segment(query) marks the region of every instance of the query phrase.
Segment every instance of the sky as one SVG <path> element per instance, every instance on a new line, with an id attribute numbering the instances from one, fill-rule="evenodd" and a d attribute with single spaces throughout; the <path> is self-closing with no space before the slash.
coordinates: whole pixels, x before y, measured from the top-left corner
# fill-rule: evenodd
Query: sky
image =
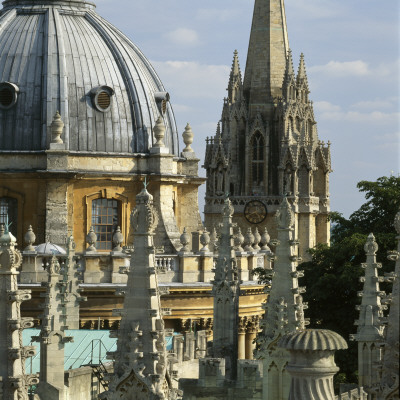
<path id="1" fill-rule="evenodd" d="M 400 77 L 400 33 L 399 24 L 400 4 L 399 0 L 285 0 L 290 48 L 293 53 L 296 71 L 300 53 L 304 53 L 311 93 L 320 140 L 331 142 L 333 172 L 330 177 L 331 209 L 342 213 L 347 217 L 365 201 L 364 195 L 358 192 L 356 185 L 360 180 L 376 180 L 379 176 L 398 175 L 400 170 L 400 109 L 399 105 Z M 206 137 L 214 134 L 221 115 L 234 50 L 238 49 L 241 68 L 244 74 L 254 0 L 205 0 L 199 1 L 171 0 L 95 0 L 98 13 L 116 26 L 138 46 L 152 63 L 170 95 L 180 135 L 189 121 L 195 136 L 192 146 L 203 164 Z M 200 210 L 204 209 L 204 184 L 199 193 Z M 200 175 L 205 176 L 205 171 L 200 167 Z"/>

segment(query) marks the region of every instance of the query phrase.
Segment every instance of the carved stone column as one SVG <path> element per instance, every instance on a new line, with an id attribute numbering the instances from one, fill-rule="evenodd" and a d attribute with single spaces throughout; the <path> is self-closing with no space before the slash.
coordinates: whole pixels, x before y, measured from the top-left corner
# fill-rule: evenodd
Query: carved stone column
<path id="1" fill-rule="evenodd" d="M 247 318 L 245 317 L 240 317 L 239 319 L 238 332 L 238 359 L 245 359 L 246 357 L 246 330 Z"/>
<path id="2" fill-rule="evenodd" d="M 253 351 L 255 348 L 255 343 L 253 343 L 257 335 L 257 333 L 259 329 L 259 316 L 252 316 L 252 317 L 248 319 L 247 327 L 246 332 L 246 343 L 245 358 L 248 359 L 252 360 L 254 358 L 253 355 Z"/>

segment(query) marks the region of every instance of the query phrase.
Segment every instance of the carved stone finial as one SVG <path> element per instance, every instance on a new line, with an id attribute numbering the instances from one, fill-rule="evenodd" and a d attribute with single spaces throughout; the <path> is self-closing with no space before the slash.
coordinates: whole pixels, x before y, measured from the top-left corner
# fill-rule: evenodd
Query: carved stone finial
<path id="1" fill-rule="evenodd" d="M 208 252 L 209 250 L 208 246 L 210 242 L 210 236 L 208 230 L 207 232 L 207 228 L 205 228 L 201 236 L 200 237 L 200 242 L 203 246 L 204 247 L 199 250 L 202 252 Z"/>
<path id="2" fill-rule="evenodd" d="M 31 225 L 30 224 L 28 230 L 26 233 L 24 237 L 24 241 L 27 243 L 27 247 L 23 250 L 32 252 L 35 251 L 35 247 L 31 245 L 35 242 L 36 238 Z"/>
<path id="3" fill-rule="evenodd" d="M 61 139 L 61 135 L 64 127 L 64 123 L 61 118 L 59 111 L 57 111 L 53 118 L 51 125 L 52 140 L 51 143 L 57 143 L 62 144 L 63 140 Z"/>
<path id="4" fill-rule="evenodd" d="M 261 237 L 262 250 L 270 250 L 268 245 L 270 241 L 270 236 L 268 232 L 267 227 L 265 227 L 265 229 Z"/>
<path id="5" fill-rule="evenodd" d="M 140 193 L 136 197 L 136 205 L 135 209 L 131 212 L 131 223 L 134 231 L 136 235 L 153 235 L 154 231 L 158 224 L 159 219 L 158 214 L 153 205 L 153 196 L 148 192 L 146 188 L 143 188 Z"/>
<path id="6" fill-rule="evenodd" d="M 371 256 L 375 255 L 378 250 L 378 244 L 377 244 L 374 236 L 373 233 L 370 233 L 367 239 L 367 241 L 364 247 L 364 249 L 366 253 L 366 255 L 371 255 Z"/>
<path id="7" fill-rule="evenodd" d="M 181 252 L 189 252 L 190 235 L 187 232 L 186 227 L 185 227 L 181 236 L 180 237 L 180 242 L 182 245 Z"/>
<path id="8" fill-rule="evenodd" d="M 235 237 L 234 243 L 236 247 L 236 251 L 242 252 L 243 250 L 242 244 L 244 243 L 244 237 L 242 233 L 241 234 L 241 229 L 242 228 L 238 227 L 238 231 Z"/>
<path id="9" fill-rule="evenodd" d="M 89 245 L 89 246 L 87 249 L 87 251 L 96 251 L 96 247 L 95 247 L 97 240 L 97 236 L 94 231 L 93 227 L 91 227 L 89 232 L 87 235 L 86 240 Z"/>
<path id="10" fill-rule="evenodd" d="M 252 232 L 251 228 L 248 228 L 247 232 L 245 236 L 244 242 L 246 245 L 244 249 L 246 251 L 252 251 L 254 250 L 252 246 L 252 245 L 254 242 L 254 236 Z"/>
<path id="11" fill-rule="evenodd" d="M 261 241 L 261 236 L 257 227 L 256 227 L 254 232 L 254 236 L 253 249 L 257 251 L 261 249 L 259 245 L 259 244 Z"/>
<path id="12" fill-rule="evenodd" d="M 224 201 L 224 206 L 222 211 L 222 215 L 226 217 L 231 217 L 234 213 L 234 207 L 233 207 L 231 202 L 229 198 L 227 196 L 226 199 Z"/>
<path id="13" fill-rule="evenodd" d="M 183 140 L 186 146 L 183 150 L 183 152 L 193 152 L 193 148 L 192 150 L 191 145 L 193 142 L 194 134 L 188 122 L 182 135 L 183 136 Z"/>
<path id="14" fill-rule="evenodd" d="M 295 221 L 294 218 L 294 213 L 291 206 L 286 197 L 285 197 L 282 202 L 276 214 L 276 219 L 278 223 L 278 228 L 281 229 L 291 229 L 293 226 Z"/>
<path id="15" fill-rule="evenodd" d="M 118 226 L 113 236 L 113 242 L 115 246 L 113 249 L 113 251 L 117 252 L 121 252 L 122 250 L 122 244 L 124 239 L 123 235 L 119 226 Z"/>
<path id="16" fill-rule="evenodd" d="M 154 127 L 154 133 L 156 140 L 156 142 L 153 147 L 164 147 L 164 143 L 163 141 L 165 134 L 165 126 L 163 120 L 161 116 L 159 116 Z"/>

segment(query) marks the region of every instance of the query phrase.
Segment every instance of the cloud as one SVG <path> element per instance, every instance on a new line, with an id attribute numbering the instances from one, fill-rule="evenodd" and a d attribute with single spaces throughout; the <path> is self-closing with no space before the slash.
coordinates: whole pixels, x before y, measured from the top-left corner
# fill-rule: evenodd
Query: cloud
<path id="1" fill-rule="evenodd" d="M 166 87 L 171 88 L 175 94 L 183 98 L 208 98 L 214 100 L 220 96 L 222 108 L 222 100 L 225 95 L 225 91 L 228 82 L 230 67 L 223 65 L 209 65 L 191 61 L 169 61 L 163 62 L 153 61 L 152 64 L 159 73 Z"/>
<path id="2" fill-rule="evenodd" d="M 364 112 L 348 110 L 342 110 L 340 106 L 324 101 L 319 102 L 315 102 L 314 107 L 318 115 L 317 118 L 323 120 L 327 120 L 344 121 L 360 123 L 374 123 L 378 122 L 382 124 L 390 124 L 398 122 L 400 119 L 400 112 L 383 112 L 378 110 L 374 110 L 370 112 Z"/>
<path id="3" fill-rule="evenodd" d="M 365 76 L 370 74 L 371 72 L 367 63 L 361 60 L 357 60 L 355 61 L 347 61 L 343 62 L 337 61 L 330 61 L 324 65 L 319 65 L 310 67 L 307 69 L 311 72 L 323 73 L 332 76 L 340 77 L 349 76 Z"/>
<path id="4" fill-rule="evenodd" d="M 397 106 L 398 104 L 398 98 L 394 97 L 386 99 L 380 99 L 361 101 L 354 104 L 350 106 L 352 109 L 356 109 L 362 111 L 373 110 L 371 111 L 378 110 L 385 110 L 393 108 Z"/>
<path id="5" fill-rule="evenodd" d="M 177 45 L 190 46 L 196 46 L 201 43 L 200 42 L 199 37 L 196 31 L 192 29 L 183 28 L 179 28 L 165 34 L 165 37 L 168 39 L 173 43 Z"/>

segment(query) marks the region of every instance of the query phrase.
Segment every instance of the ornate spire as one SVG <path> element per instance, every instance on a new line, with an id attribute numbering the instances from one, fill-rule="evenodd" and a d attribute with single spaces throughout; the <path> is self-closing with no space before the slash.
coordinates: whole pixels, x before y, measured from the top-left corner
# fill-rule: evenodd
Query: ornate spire
<path id="1" fill-rule="evenodd" d="M 39 382 L 37 375 L 28 375 L 25 371 L 25 362 L 27 358 L 35 355 L 35 347 L 31 346 L 22 346 L 22 330 L 33 326 L 32 318 L 22 318 L 20 307 L 22 302 L 31 299 L 31 290 L 18 290 L 17 283 L 17 277 L 19 273 L 17 270 L 21 263 L 22 259 L 20 252 L 16 249 L 16 239 L 8 230 L 8 225 L 1 231 L 0 242 L 0 300 L 0 344 L 0 390 L 1 398 L 5 400 L 24 399 L 28 399 L 28 386 L 35 385 Z"/>
<path id="2" fill-rule="evenodd" d="M 382 377 L 380 383 L 373 388 L 371 392 L 375 393 L 377 400 L 381 400 L 394 399 L 398 398 L 399 388 L 399 312 L 400 290 L 399 284 L 400 278 L 400 209 L 395 218 L 394 225 L 397 235 L 397 243 L 398 241 L 397 251 L 390 252 L 388 258 L 396 262 L 394 273 L 390 275 L 389 279 L 393 281 L 392 293 L 390 297 L 390 307 L 388 319 L 388 324 L 386 330 L 386 336 L 383 354 Z"/>
<path id="3" fill-rule="evenodd" d="M 371 232 L 364 247 L 367 258 L 366 263 L 361 265 L 365 270 L 365 276 L 360 278 L 360 282 L 364 282 L 363 291 L 358 293 L 362 298 L 361 305 L 356 307 L 360 312 L 359 319 L 354 323 L 358 326 L 356 335 L 350 337 L 358 342 L 358 358 L 359 386 L 370 386 L 377 382 L 378 377 L 376 373 L 373 369 L 373 364 L 380 361 L 380 354 L 377 350 L 379 343 L 383 341 L 384 329 L 381 319 L 383 315 L 384 306 L 381 305 L 381 297 L 386 294 L 380 291 L 379 284 L 383 279 L 378 277 L 378 270 L 382 265 L 376 263 L 376 254 L 378 247 L 373 234 Z"/>
<path id="4" fill-rule="evenodd" d="M 300 87 L 302 87 L 308 90 L 308 81 L 305 64 L 304 58 L 304 54 L 302 52 L 300 58 L 300 59 L 297 76 L 297 85 Z"/>
<path id="5" fill-rule="evenodd" d="M 53 395 L 55 399 L 62 399 L 64 392 L 64 349 L 65 343 L 72 341 L 73 337 L 65 337 L 64 330 L 68 328 L 65 325 L 65 310 L 63 306 L 63 296 L 60 292 L 61 285 L 60 264 L 54 254 L 47 266 L 48 276 L 48 282 L 42 284 L 46 289 L 44 307 L 44 311 L 41 317 L 42 322 L 40 335 L 34 338 L 40 345 L 40 381 L 36 391 L 40 396 L 45 397 L 48 392 L 48 386 L 52 387 L 53 391 L 58 390 L 58 395 Z"/>
<path id="6" fill-rule="evenodd" d="M 228 98 L 230 103 L 240 102 L 242 95 L 242 78 L 239 63 L 237 50 L 235 50 L 231 69 L 229 81 L 228 86 Z"/>
<path id="7" fill-rule="evenodd" d="M 299 242 L 294 239 L 294 213 L 291 206 L 285 197 L 277 212 L 276 217 L 278 224 L 278 240 L 270 242 L 276 246 L 274 258 L 275 262 L 272 277 L 271 287 L 265 287 L 269 295 L 267 303 L 264 307 L 265 313 L 262 323 L 262 332 L 257 336 L 258 349 L 255 356 L 264 360 L 264 374 L 268 374 L 273 364 L 278 369 L 278 373 L 282 374 L 280 392 L 285 386 L 290 387 L 290 379 L 282 372 L 289 359 L 289 354 L 277 349 L 277 343 L 282 336 L 305 328 L 308 323 L 304 317 L 304 311 L 308 306 L 303 302 L 301 294 L 305 292 L 305 288 L 299 287 L 298 278 L 303 277 L 303 271 L 297 271 L 297 266 L 300 259 L 297 255 Z M 277 386 L 270 385 L 264 389 L 271 394 L 278 390 Z M 263 380 L 268 382 L 268 377 Z M 274 384 L 279 385 L 278 381 Z"/>
<path id="8" fill-rule="evenodd" d="M 361 305 L 356 308 L 360 310 L 360 316 L 355 324 L 358 325 L 357 334 L 353 337 L 358 341 L 366 341 L 370 342 L 377 341 L 381 341 L 383 337 L 383 326 L 380 320 L 383 316 L 382 312 L 383 308 L 381 304 L 381 297 L 385 296 L 384 292 L 380 291 L 379 284 L 383 279 L 378 277 L 378 270 L 383 265 L 376 263 L 376 254 L 378 247 L 373 234 L 371 232 L 364 247 L 367 258 L 366 263 L 362 264 L 362 266 L 365 270 L 365 276 L 360 278 L 360 281 L 364 283 L 362 292 L 359 292 L 359 296 L 362 297 Z"/>
<path id="9" fill-rule="evenodd" d="M 67 329 L 79 329 L 79 314 L 80 302 L 86 301 L 86 297 L 82 297 L 80 294 L 82 290 L 79 288 L 79 284 L 82 283 L 82 273 L 79 269 L 79 265 L 77 261 L 77 257 L 75 254 L 75 250 L 76 246 L 72 234 L 67 240 L 67 257 L 61 270 L 62 278 L 59 284 L 61 291 L 61 295 L 63 307 L 64 323 Z"/>
<path id="10" fill-rule="evenodd" d="M 131 214 L 131 223 L 134 233 L 134 250 L 131 260 L 131 266 L 129 270 L 123 310 L 116 310 L 122 317 L 120 330 L 116 333 L 118 340 L 115 355 L 114 375 L 110 383 L 109 391 L 100 396 L 108 400 L 140 398 L 173 399 L 176 393 L 171 389 L 167 368 L 167 355 L 165 343 L 165 334 L 160 302 L 160 295 L 155 265 L 155 256 L 153 239 L 154 231 L 158 222 L 158 215 L 153 205 L 153 196 L 144 188 L 136 197 L 136 207 Z"/>
<path id="11" fill-rule="evenodd" d="M 237 330 L 239 307 L 240 283 L 238 275 L 234 245 L 234 241 L 232 217 L 234 209 L 228 197 L 226 197 L 222 213 L 222 219 L 218 257 L 215 270 L 215 278 L 213 282 L 214 307 L 213 354 L 215 358 L 225 358 L 226 376 L 229 379 L 235 379 L 237 371 L 238 345 L 238 334 Z"/>
<path id="12" fill-rule="evenodd" d="M 282 85 L 289 47 L 284 4 L 284 0 L 255 0 L 255 4 L 244 80 L 244 94 L 249 104 L 250 114 L 251 119 L 260 111 L 260 105 L 264 104 L 263 116 L 271 117 L 273 110 L 273 98 L 282 96 Z"/>
<path id="13" fill-rule="evenodd" d="M 295 100 L 295 85 L 296 83 L 295 78 L 295 74 L 293 64 L 292 52 L 289 48 L 286 61 L 286 65 L 284 77 L 283 82 L 283 94 L 282 92 L 283 97 L 287 100 Z"/>

